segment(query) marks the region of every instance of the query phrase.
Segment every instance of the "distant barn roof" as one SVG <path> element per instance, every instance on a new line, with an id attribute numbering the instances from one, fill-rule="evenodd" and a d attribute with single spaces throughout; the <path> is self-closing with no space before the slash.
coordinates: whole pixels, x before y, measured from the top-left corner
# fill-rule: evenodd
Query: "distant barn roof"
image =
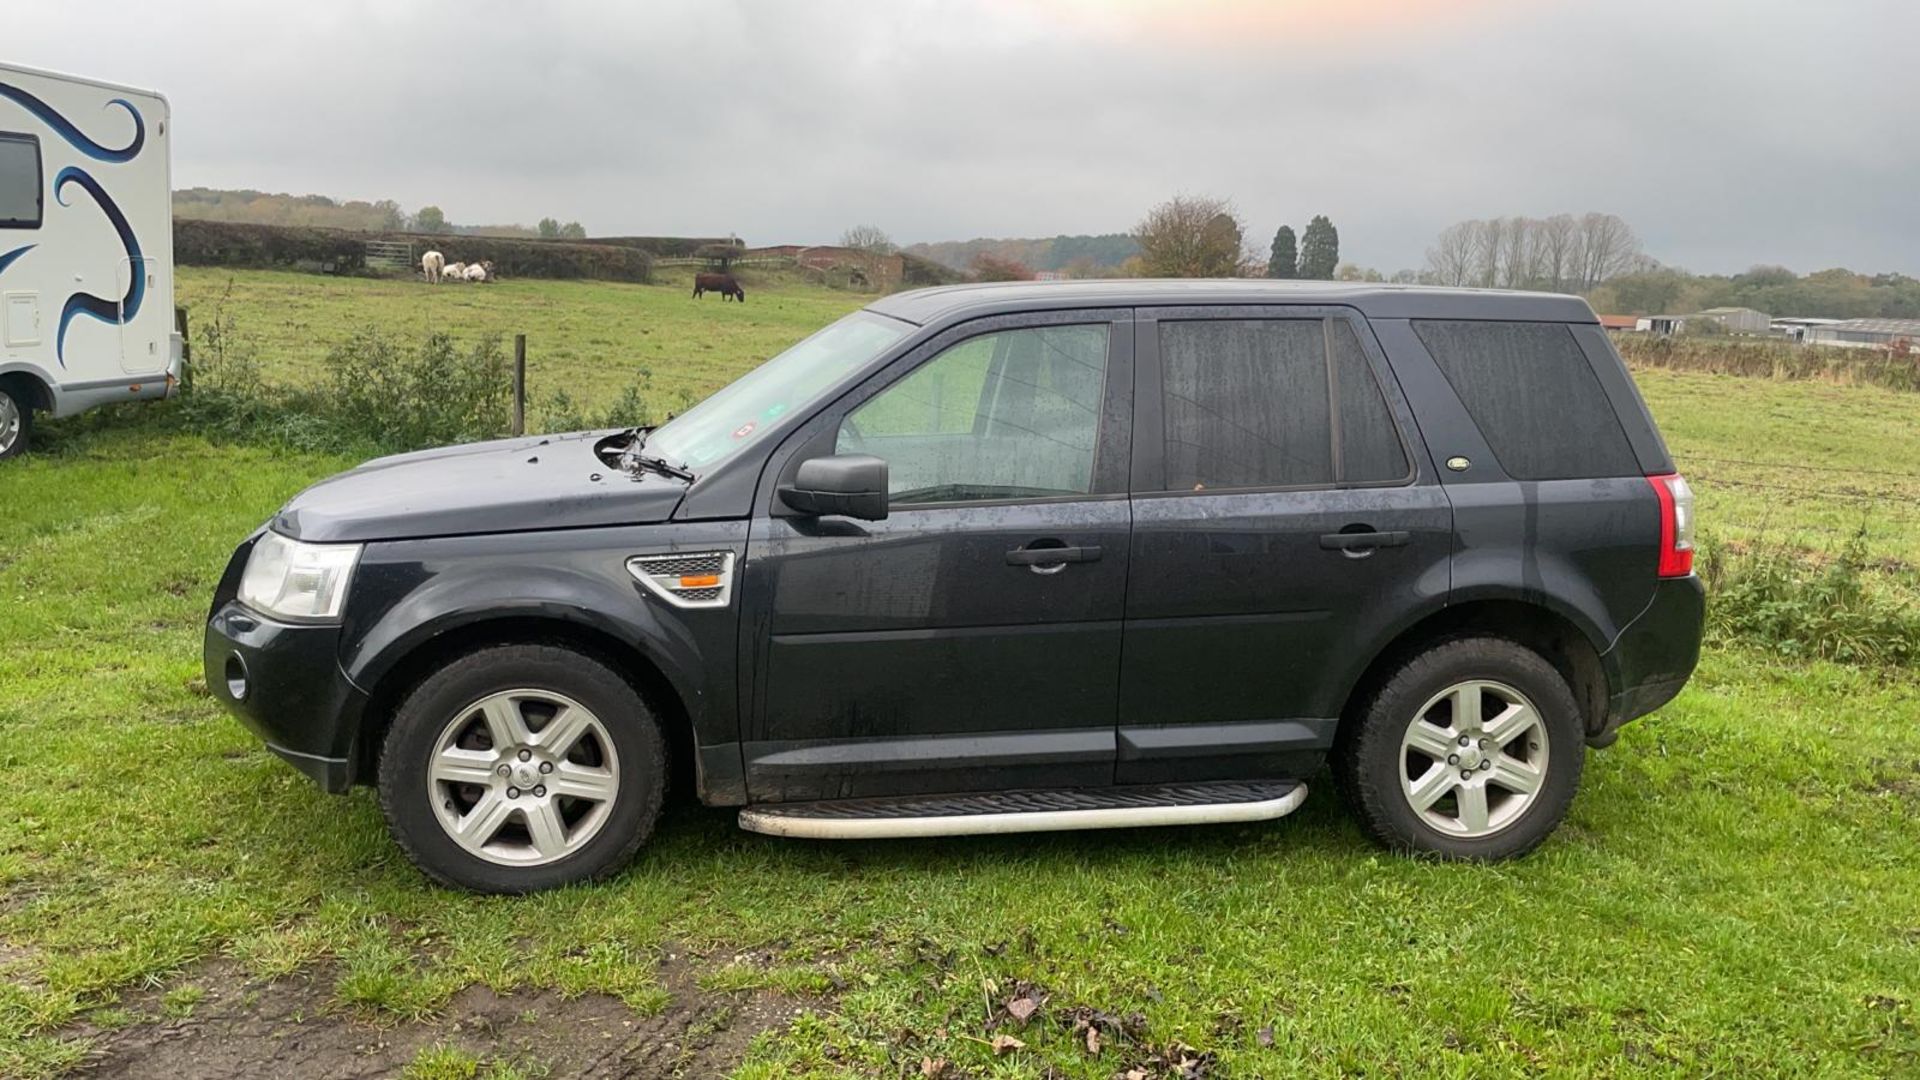
<path id="1" fill-rule="evenodd" d="M 1843 331 L 1920 336 L 1920 319 L 1861 318 L 1838 321 L 1814 328 L 1825 331 Z"/>

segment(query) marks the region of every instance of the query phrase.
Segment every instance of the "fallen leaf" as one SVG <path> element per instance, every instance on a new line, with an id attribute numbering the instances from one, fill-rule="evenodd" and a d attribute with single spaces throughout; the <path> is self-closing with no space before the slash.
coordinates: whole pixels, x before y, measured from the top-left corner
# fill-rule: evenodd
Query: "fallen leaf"
<path id="1" fill-rule="evenodd" d="M 1256 1041 L 1260 1047 L 1273 1047 L 1275 1039 L 1273 1024 L 1269 1024 L 1260 1028 L 1256 1034 Z"/>
<path id="2" fill-rule="evenodd" d="M 1097 1056 L 1101 1051 L 1102 1040 L 1098 1028 L 1093 1026 L 1088 1026 L 1085 1031 L 1084 1041 L 1086 1052 L 1090 1055 Z"/>
<path id="3" fill-rule="evenodd" d="M 1018 997 L 1008 1002 L 1006 1007 L 1008 1012 L 1012 1017 L 1023 1025 L 1030 1020 L 1039 1007 L 1038 1002 L 1029 997 Z"/>
<path id="4" fill-rule="evenodd" d="M 1027 1046 L 1022 1040 L 1006 1034 L 1000 1034 L 993 1037 L 990 1044 L 993 1053 L 997 1056 L 1003 1056 L 1014 1051 L 1023 1049 Z"/>

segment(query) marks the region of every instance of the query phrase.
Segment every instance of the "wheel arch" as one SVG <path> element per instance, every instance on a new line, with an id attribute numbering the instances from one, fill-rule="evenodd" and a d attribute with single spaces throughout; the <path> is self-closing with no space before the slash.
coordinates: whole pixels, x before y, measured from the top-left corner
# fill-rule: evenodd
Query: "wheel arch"
<path id="1" fill-rule="evenodd" d="M 1344 700 L 1335 740 L 1343 740 L 1356 726 L 1350 722 L 1373 691 L 1411 657 L 1445 640 L 1474 636 L 1507 639 L 1544 657 L 1565 680 L 1581 709 L 1583 729 L 1591 736 L 1606 724 L 1613 681 L 1601 646 L 1588 631 L 1564 613 L 1546 605 L 1512 597 L 1483 597 L 1440 607 L 1402 628 L 1382 646 L 1351 684 Z"/>
<path id="2" fill-rule="evenodd" d="M 682 693 L 655 658 L 614 634 L 584 622 L 542 615 L 506 615 L 460 623 L 396 648 L 397 655 L 384 658 L 378 675 L 365 687 L 369 700 L 359 720 L 353 752 L 356 777 L 365 780 L 377 775 L 380 751 L 396 710 L 410 691 L 433 672 L 456 658 L 484 648 L 507 645 L 554 645 L 599 660 L 632 686 L 659 718 L 669 752 L 668 791 L 703 791 L 693 721 Z"/>
<path id="3" fill-rule="evenodd" d="M 17 368 L 0 372 L 0 388 L 19 391 L 13 396 L 26 402 L 30 408 L 51 413 L 55 405 L 54 392 L 50 383 L 30 368 Z"/>

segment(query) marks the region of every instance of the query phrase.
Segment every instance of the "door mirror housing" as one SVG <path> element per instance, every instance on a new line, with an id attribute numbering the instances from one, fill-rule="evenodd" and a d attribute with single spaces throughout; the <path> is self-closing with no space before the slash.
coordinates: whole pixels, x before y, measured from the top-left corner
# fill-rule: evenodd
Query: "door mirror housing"
<path id="1" fill-rule="evenodd" d="M 884 459 L 869 455 L 838 455 L 810 459 L 800 464 L 793 484 L 781 486 L 778 490 L 781 501 L 789 508 L 801 514 L 813 516 L 838 515 L 865 520 L 884 520 L 888 515 L 888 464 Z"/>

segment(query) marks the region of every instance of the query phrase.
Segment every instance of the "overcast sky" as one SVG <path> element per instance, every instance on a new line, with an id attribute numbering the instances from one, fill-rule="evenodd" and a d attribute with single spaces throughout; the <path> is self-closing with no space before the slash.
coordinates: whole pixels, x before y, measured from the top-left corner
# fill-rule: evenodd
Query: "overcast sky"
<path id="1" fill-rule="evenodd" d="M 848 224 L 871 221 L 905 242 L 1127 230 L 1152 203 L 1177 192 L 1231 197 L 1263 244 L 1277 226 L 1326 212 L 1340 229 L 1344 258 L 1387 271 L 1420 265 L 1435 233 L 1463 217 L 1603 210 L 1628 219 L 1658 259 L 1699 271 L 1734 271 L 1759 263 L 1920 272 L 1920 7 L 1909 0 L 1608 0 L 1377 0 L 942 2 L 624 2 L 469 0 L 274 2 L 9 0 L 0 59 L 159 89 L 173 103 L 175 183 L 436 204 L 461 224 L 579 218 L 593 234 L 738 234 L 754 244 L 833 241 Z"/>

